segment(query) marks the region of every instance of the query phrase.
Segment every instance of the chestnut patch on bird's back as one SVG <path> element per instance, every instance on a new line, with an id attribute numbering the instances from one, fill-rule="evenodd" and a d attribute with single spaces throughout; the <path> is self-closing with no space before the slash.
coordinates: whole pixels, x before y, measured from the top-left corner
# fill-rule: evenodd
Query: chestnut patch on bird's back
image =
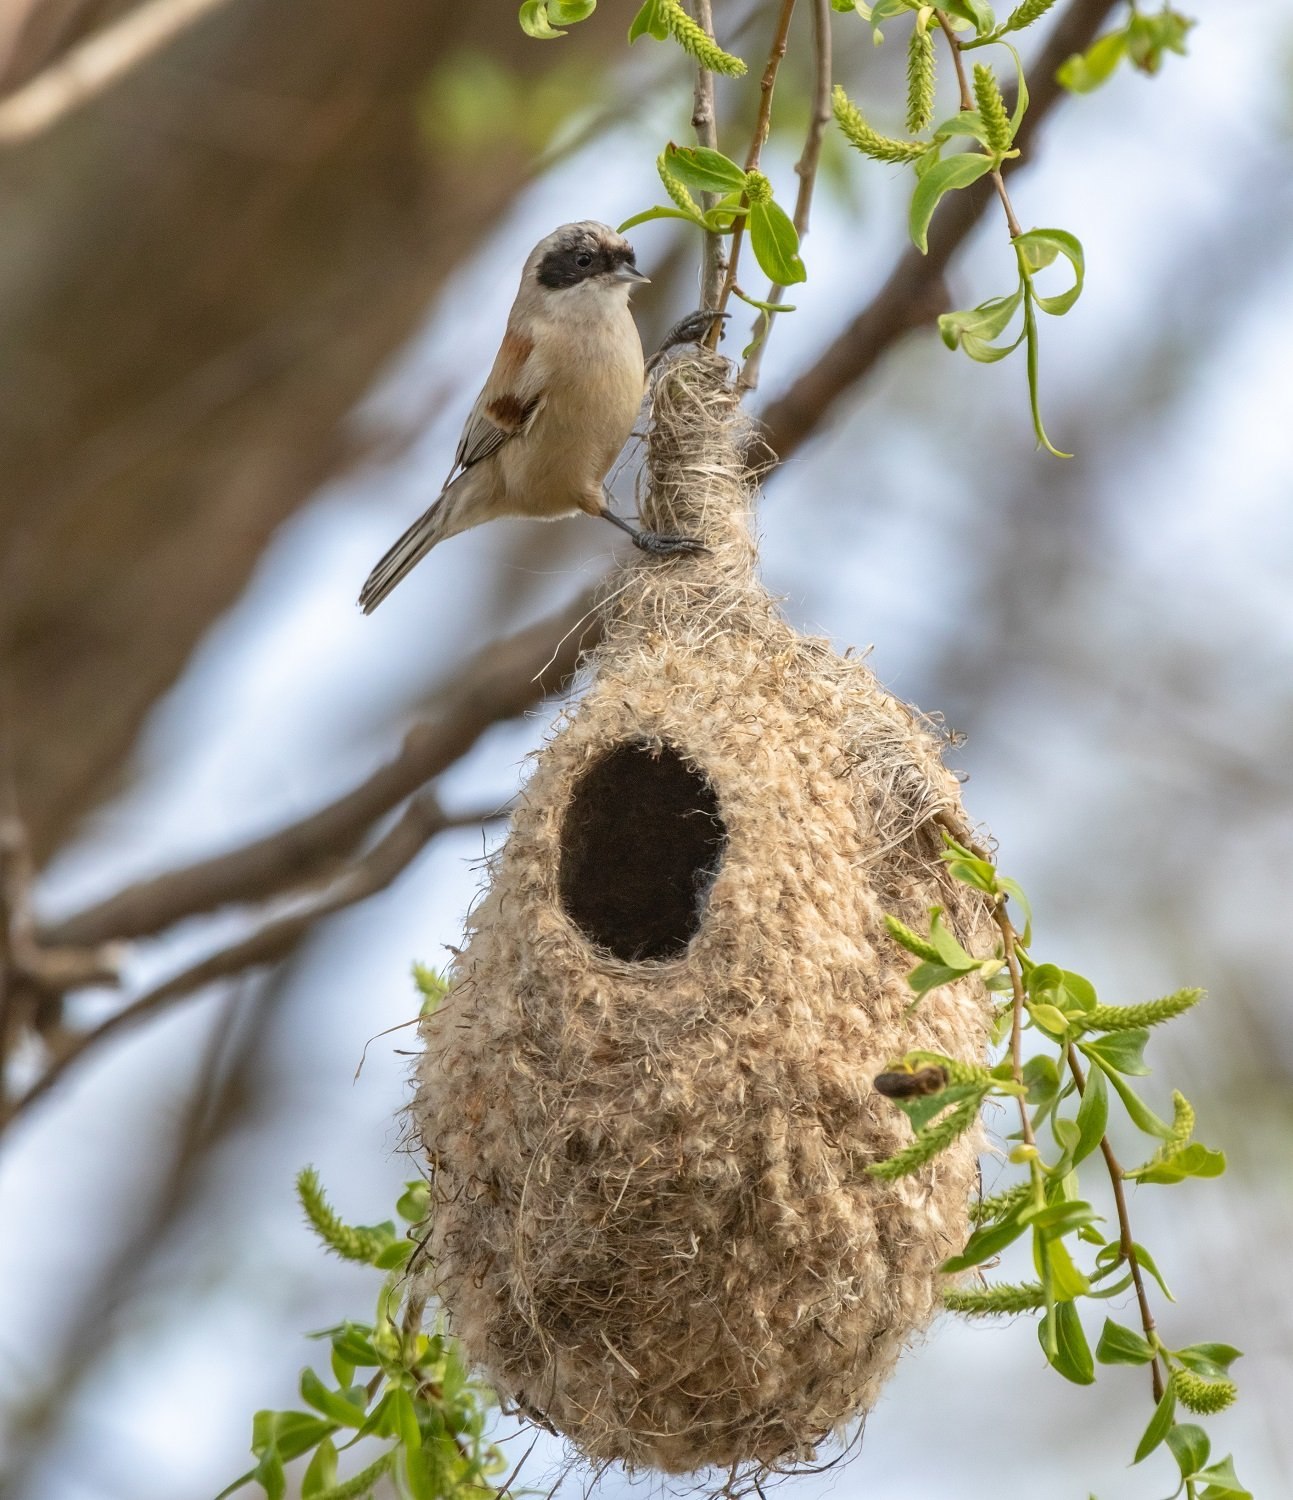
<path id="1" fill-rule="evenodd" d="M 584 773 L 575 786 L 561 832 L 559 895 L 564 910 L 590 941 L 619 958 L 631 961 L 670 958 L 683 952 L 701 925 L 706 902 L 728 838 L 715 791 L 708 778 L 672 747 L 633 742 L 618 745 Z"/>

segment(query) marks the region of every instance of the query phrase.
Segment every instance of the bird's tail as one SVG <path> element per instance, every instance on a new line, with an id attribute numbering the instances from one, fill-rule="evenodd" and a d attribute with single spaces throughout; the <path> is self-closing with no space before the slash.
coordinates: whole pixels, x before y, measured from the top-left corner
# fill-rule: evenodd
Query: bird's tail
<path id="1" fill-rule="evenodd" d="M 452 533 L 448 524 L 450 491 L 446 490 L 405 532 L 376 564 L 360 592 L 358 603 L 365 614 L 370 614 L 439 541 Z"/>

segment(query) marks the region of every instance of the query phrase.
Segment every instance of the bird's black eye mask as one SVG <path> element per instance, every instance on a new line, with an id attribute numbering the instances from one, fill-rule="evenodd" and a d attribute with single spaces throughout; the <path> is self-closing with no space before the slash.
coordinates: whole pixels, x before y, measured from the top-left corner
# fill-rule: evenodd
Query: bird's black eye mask
<path id="1" fill-rule="evenodd" d="M 635 264 L 635 253 L 630 246 L 609 247 L 596 242 L 582 240 L 572 245 L 554 247 L 544 255 L 537 268 L 537 279 L 542 286 L 552 289 L 569 288 L 597 275 L 612 273 L 621 266 Z"/>

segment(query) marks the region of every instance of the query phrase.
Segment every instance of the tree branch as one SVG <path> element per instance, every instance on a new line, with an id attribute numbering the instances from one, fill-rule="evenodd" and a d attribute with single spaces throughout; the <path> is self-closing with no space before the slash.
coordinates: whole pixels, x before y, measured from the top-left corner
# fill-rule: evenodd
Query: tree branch
<path id="1" fill-rule="evenodd" d="M 813 103 L 805 145 L 795 169 L 800 180 L 793 220 L 801 244 L 808 231 L 811 205 L 826 127 L 831 122 L 832 52 L 831 14 L 830 0 L 813 0 L 814 36 L 814 78 Z M 757 387 L 762 360 L 773 321 L 773 315 L 762 310 L 755 322 L 752 334 L 753 348 L 741 371 L 737 384 L 738 391 L 743 393 Z M 786 287 L 773 283 L 765 300 L 774 305 L 781 304 Z"/>
<path id="2" fill-rule="evenodd" d="M 444 814 L 433 794 L 425 792 L 413 800 L 392 829 L 321 894 L 294 912 L 269 920 L 244 937 L 202 959 L 142 995 L 89 1030 L 69 1037 L 36 1082 L 6 1109 L 0 1109 L 1 1131 L 52 1088 L 78 1059 L 109 1036 L 149 1018 L 217 980 L 286 958 L 319 921 L 368 898 L 390 885 L 436 835 L 451 828 L 478 825 L 500 815 L 489 809 L 451 818 Z"/>
<path id="3" fill-rule="evenodd" d="M 117 80 L 170 42 L 179 34 L 221 6 L 227 0 L 146 0 L 114 23 L 90 35 L 29 82 L 0 102 L 0 145 L 13 145 L 42 133 L 65 116 L 112 86 Z"/>
<path id="4" fill-rule="evenodd" d="M 770 447 L 784 459 L 814 432 L 840 397 L 875 366 L 881 356 L 906 332 L 933 321 L 949 304 L 942 279 L 952 258 L 978 222 L 993 194 L 991 182 L 986 179 L 946 197 L 932 223 L 927 256 L 910 246 L 899 259 L 879 292 L 784 395 L 771 403 L 761 414 Z M 1118 0 L 1072 0 L 1050 33 L 1028 76 L 1029 104 L 1016 141 L 1025 152 L 1045 118 L 1064 94 L 1054 77 L 1061 63 L 1072 53 L 1085 50 Z"/>
<path id="5" fill-rule="evenodd" d="M 698 145 L 716 151 L 718 142 L 713 73 L 698 62 L 694 94 L 692 122 Z M 716 307 L 727 264 L 726 249 L 722 235 L 707 231 L 704 238 L 701 306 L 705 309 Z M 694 0 L 695 18 L 708 37 L 714 38 L 711 0 Z M 702 206 L 708 211 L 719 198 L 715 193 L 702 194 Z"/>
<path id="6" fill-rule="evenodd" d="M 348 857 L 375 821 L 463 756 L 492 724 L 521 715 L 573 672 L 580 652 L 595 644 L 601 629 L 590 590 L 555 614 L 476 654 L 433 699 L 423 719 L 409 731 L 398 754 L 345 794 L 297 822 L 242 847 L 135 883 L 105 900 L 43 930 L 40 940 L 47 945 L 81 946 L 154 934 L 186 917 L 231 903 L 262 900 L 316 875 L 327 862 Z"/>

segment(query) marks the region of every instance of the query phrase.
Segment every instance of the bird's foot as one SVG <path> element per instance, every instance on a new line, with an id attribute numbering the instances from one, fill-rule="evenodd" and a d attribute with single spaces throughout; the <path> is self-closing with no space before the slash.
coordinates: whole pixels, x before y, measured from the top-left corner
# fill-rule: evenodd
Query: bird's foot
<path id="1" fill-rule="evenodd" d="M 659 348 L 646 363 L 648 372 L 652 370 L 669 350 L 680 345 L 700 343 L 707 337 L 715 322 L 726 320 L 731 314 L 711 309 L 699 309 L 683 317 L 668 330 Z"/>
<path id="2" fill-rule="evenodd" d="M 708 554 L 711 549 L 697 539 L 637 529 L 612 511 L 609 506 L 603 506 L 599 512 L 602 517 L 631 537 L 635 546 L 646 553 L 659 556 Z"/>
<path id="3" fill-rule="evenodd" d="M 648 531 L 636 531 L 632 533 L 634 545 L 646 553 L 659 556 L 682 555 L 708 555 L 711 549 L 697 539 L 676 535 L 664 534 Z"/>

